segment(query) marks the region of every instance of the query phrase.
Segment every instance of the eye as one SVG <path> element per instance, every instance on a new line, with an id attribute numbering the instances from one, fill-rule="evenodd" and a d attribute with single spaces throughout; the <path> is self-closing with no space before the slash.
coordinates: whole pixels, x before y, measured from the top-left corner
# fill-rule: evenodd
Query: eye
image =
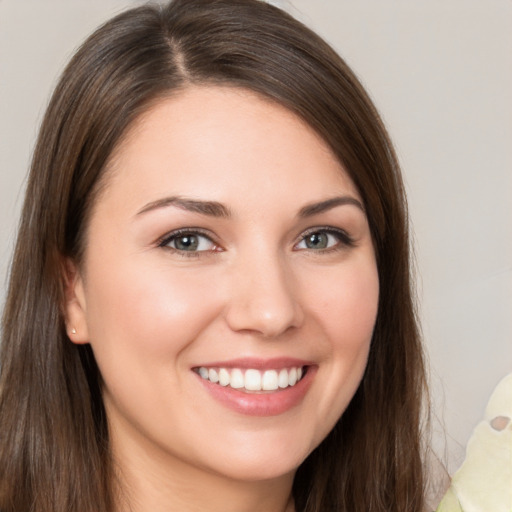
<path id="1" fill-rule="evenodd" d="M 208 251 L 215 251 L 217 246 L 210 237 L 200 232 L 188 230 L 180 230 L 167 235 L 159 244 L 159 246 L 183 253 L 194 253 Z"/>
<path id="2" fill-rule="evenodd" d="M 302 250 L 315 250 L 319 251 L 333 249 L 340 246 L 353 246 L 353 241 L 347 233 L 341 230 L 330 228 L 322 228 L 307 232 L 295 247 L 295 249 Z"/>

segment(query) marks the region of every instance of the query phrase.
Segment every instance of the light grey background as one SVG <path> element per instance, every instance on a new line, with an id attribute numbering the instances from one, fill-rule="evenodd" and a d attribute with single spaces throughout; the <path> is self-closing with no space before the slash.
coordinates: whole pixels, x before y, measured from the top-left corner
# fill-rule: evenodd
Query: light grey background
<path id="1" fill-rule="evenodd" d="M 324 36 L 354 68 L 382 113 L 398 151 L 407 184 L 419 274 L 418 289 L 425 342 L 429 354 L 436 415 L 437 445 L 443 448 L 442 424 L 447 432 L 447 466 L 452 471 L 460 463 L 466 441 L 483 414 L 486 402 L 496 383 L 512 368 L 512 1 L 508 0 L 357 0 L 294 0 L 272 2 L 283 6 Z M 102 21 L 137 1 L 105 0 L 0 0 L 0 305 L 4 303 L 5 283 L 28 164 L 41 116 L 57 75 L 80 41 Z"/>

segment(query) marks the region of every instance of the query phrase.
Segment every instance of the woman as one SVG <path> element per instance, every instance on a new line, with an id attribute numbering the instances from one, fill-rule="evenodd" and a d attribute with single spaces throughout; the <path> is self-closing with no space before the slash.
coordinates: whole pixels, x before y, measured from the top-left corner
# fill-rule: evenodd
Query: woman
<path id="1" fill-rule="evenodd" d="M 120 15 L 96 31 L 71 60 L 56 88 L 44 120 L 33 159 L 3 321 L 0 392 L 0 502 L 1 511 L 112 510 L 420 511 L 424 509 L 420 430 L 424 370 L 411 293 L 405 199 L 399 170 L 392 148 L 375 108 L 346 64 L 315 34 L 276 8 L 255 0 L 178 0 L 164 7 L 143 6 Z"/>

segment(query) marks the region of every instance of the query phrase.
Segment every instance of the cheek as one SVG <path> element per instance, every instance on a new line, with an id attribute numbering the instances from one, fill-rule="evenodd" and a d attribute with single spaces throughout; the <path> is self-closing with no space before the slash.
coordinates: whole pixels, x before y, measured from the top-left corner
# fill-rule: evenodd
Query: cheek
<path id="1" fill-rule="evenodd" d="M 331 272 L 330 279 L 325 276 L 323 291 L 311 296 L 311 315 L 315 317 L 317 325 L 321 327 L 323 335 L 323 360 L 320 366 L 319 376 L 322 386 L 318 399 L 319 408 L 325 421 L 319 427 L 317 439 L 321 440 L 340 418 L 358 388 L 365 370 L 378 308 L 379 294 L 379 282 L 376 267 L 371 258 L 367 263 L 342 266 Z"/>
<path id="2" fill-rule="evenodd" d="M 377 270 L 375 265 L 371 259 L 369 262 L 340 269 L 324 279 L 325 286 L 311 297 L 311 302 L 315 315 L 327 331 L 331 342 L 335 348 L 350 350 L 360 347 L 365 348 L 369 343 L 372 335 L 377 313 L 379 297 L 379 282 Z"/>
<path id="3" fill-rule="evenodd" d="M 100 348 L 115 350 L 128 349 L 128 355 L 133 354 L 144 359 L 155 357 L 167 352 L 178 352 L 188 345 L 208 323 L 215 317 L 218 307 L 215 295 L 205 287 L 213 279 L 205 279 L 200 272 L 192 272 L 174 271 L 164 264 L 143 265 L 135 263 L 111 265 L 107 262 L 103 265 L 95 265 L 95 274 L 88 276 L 88 308 L 87 313 L 91 343 L 97 352 Z"/>

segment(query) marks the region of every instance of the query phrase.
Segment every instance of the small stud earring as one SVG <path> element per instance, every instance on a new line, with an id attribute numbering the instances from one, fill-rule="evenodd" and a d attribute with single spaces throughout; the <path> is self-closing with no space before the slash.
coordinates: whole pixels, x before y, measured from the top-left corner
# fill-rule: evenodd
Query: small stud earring
<path id="1" fill-rule="evenodd" d="M 76 332 L 77 332 L 75 328 L 72 328 L 71 331 L 72 334 L 76 334 Z"/>

